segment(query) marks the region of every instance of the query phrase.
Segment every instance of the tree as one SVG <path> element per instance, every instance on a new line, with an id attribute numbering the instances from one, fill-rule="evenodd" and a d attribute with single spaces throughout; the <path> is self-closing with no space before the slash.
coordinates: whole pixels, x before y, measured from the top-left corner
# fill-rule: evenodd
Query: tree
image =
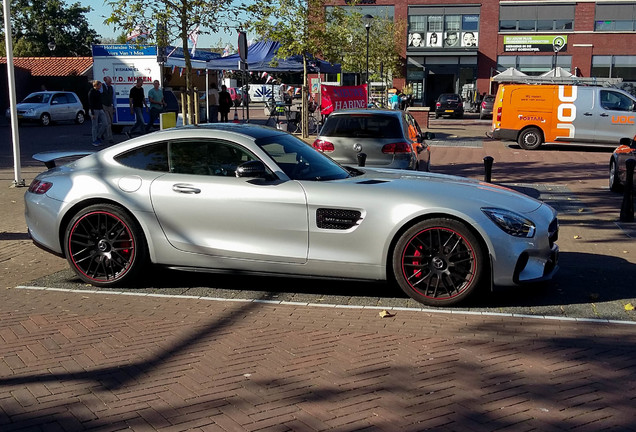
<path id="1" fill-rule="evenodd" d="M 75 3 L 69 6 L 62 0 L 14 0 L 11 6 L 12 16 L 13 47 L 15 56 L 92 56 L 91 44 L 99 43 L 99 35 L 90 27 L 85 14 L 91 11 L 91 7 L 84 7 L 79 3 Z M 1 55 L 6 55 L 6 45 L 2 44 L 0 51 Z"/>
<path id="2" fill-rule="evenodd" d="M 191 56 L 188 47 L 189 37 L 196 37 L 200 34 L 214 33 L 223 30 L 229 31 L 235 15 L 231 0 L 113 0 L 108 2 L 112 9 L 112 14 L 105 22 L 124 29 L 127 33 L 142 30 L 148 35 L 148 41 L 153 41 L 157 43 L 159 49 L 174 40 L 178 41 L 183 50 L 186 69 L 185 73 L 186 91 L 188 98 L 186 113 L 189 122 L 193 123 L 192 96 L 193 89 Z"/>
<path id="3" fill-rule="evenodd" d="M 331 33 L 325 30 L 325 21 L 338 28 L 346 26 L 346 14 L 342 8 L 336 7 L 325 10 L 323 0 L 272 0 L 268 2 L 255 2 L 241 7 L 253 18 L 247 21 L 247 28 L 253 31 L 261 37 L 279 42 L 280 46 L 276 56 L 279 60 L 294 55 L 302 55 L 303 63 L 302 111 L 302 137 L 307 138 L 308 110 L 307 112 L 307 63 L 310 56 L 319 56 L 330 62 L 335 62 L 341 60 L 335 54 L 340 53 L 335 47 L 340 43 L 339 32 Z"/>

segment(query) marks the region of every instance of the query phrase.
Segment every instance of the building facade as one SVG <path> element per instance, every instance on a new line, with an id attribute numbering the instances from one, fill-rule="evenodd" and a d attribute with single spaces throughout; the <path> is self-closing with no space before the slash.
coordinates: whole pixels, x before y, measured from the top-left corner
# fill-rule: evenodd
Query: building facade
<path id="1" fill-rule="evenodd" d="M 616 0 L 587 0 L 571 1 L 549 0 L 534 1 L 510 0 L 483 0 L 474 2 L 458 0 L 361 0 L 356 6 L 370 15 L 392 13 L 395 20 L 404 20 L 407 24 L 403 55 L 405 60 L 404 83 L 413 85 L 415 105 L 432 106 L 438 95 L 445 92 L 452 92 L 471 97 L 494 91 L 491 77 L 511 66 L 529 75 L 540 75 L 558 66 L 577 76 L 604 78 L 622 78 L 629 88 L 632 82 L 636 86 L 636 2 Z M 337 0 L 343 7 L 351 3 L 346 0 Z"/>

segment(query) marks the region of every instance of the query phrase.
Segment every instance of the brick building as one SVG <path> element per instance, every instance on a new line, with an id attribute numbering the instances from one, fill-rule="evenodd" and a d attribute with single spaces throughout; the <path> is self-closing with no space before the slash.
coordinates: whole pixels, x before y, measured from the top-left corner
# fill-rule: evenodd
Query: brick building
<path id="1" fill-rule="evenodd" d="M 408 22 L 403 54 L 405 59 L 404 80 L 394 81 L 394 85 L 413 84 L 416 105 L 431 105 L 441 92 L 454 92 L 473 95 L 493 92 L 491 77 L 512 66 L 529 75 L 538 75 L 549 71 L 558 66 L 580 77 L 621 78 L 626 82 L 636 82 L 636 2 L 617 0 L 587 0 L 571 1 L 549 0 L 536 1 L 508 0 L 479 0 L 475 1 L 449 0 L 441 1 L 427 0 L 362 0 L 356 7 L 364 14 L 393 17 Z M 337 0 L 333 3 L 345 6 L 351 1 Z"/>

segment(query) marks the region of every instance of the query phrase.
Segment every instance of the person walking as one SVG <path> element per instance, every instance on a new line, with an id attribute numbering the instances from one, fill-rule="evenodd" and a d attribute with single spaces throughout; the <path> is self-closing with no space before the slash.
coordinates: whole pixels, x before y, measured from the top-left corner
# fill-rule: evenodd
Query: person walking
<path id="1" fill-rule="evenodd" d="M 149 90 L 148 95 L 148 100 L 150 104 L 150 116 L 149 121 L 144 130 L 149 133 L 154 126 L 155 121 L 159 118 L 160 114 L 163 110 L 166 105 L 162 89 L 159 88 L 160 83 L 157 79 L 153 83 L 153 88 Z"/>
<path id="2" fill-rule="evenodd" d="M 92 142 L 93 146 L 98 146 L 102 144 L 101 140 L 105 132 L 105 129 L 107 122 L 106 116 L 103 109 L 102 102 L 102 96 L 100 91 L 102 83 L 97 80 L 95 80 L 91 89 L 88 94 L 88 102 L 92 125 Z"/>
<path id="3" fill-rule="evenodd" d="M 130 114 L 135 116 L 135 123 L 126 134 L 129 139 L 138 128 L 142 134 L 145 130 L 145 126 L 143 116 L 143 106 L 148 110 L 148 106 L 145 97 L 143 86 L 143 78 L 138 76 L 135 86 L 132 87 L 129 93 Z"/>
<path id="4" fill-rule="evenodd" d="M 102 104 L 104 112 L 106 116 L 107 122 L 105 130 L 105 139 L 110 143 L 114 143 L 112 131 L 112 127 L 114 115 L 114 89 L 112 85 L 112 78 L 106 75 L 103 79 L 102 90 L 101 94 L 102 98 Z"/>
<path id="5" fill-rule="evenodd" d="M 212 83 L 210 88 L 208 92 L 209 114 L 209 122 L 214 123 L 218 122 L 219 104 L 219 92 L 218 87 L 216 83 Z"/>
<path id="6" fill-rule="evenodd" d="M 226 86 L 222 84 L 221 91 L 219 94 L 219 111 L 221 115 L 221 122 L 228 122 L 228 116 L 230 109 L 232 105 L 232 100 Z"/>

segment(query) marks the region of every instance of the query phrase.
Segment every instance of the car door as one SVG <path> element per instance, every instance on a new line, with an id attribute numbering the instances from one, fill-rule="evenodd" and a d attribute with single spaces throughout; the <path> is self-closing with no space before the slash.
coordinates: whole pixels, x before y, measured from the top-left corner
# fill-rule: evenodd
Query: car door
<path id="1" fill-rule="evenodd" d="M 220 257 L 291 263 L 303 263 L 307 261 L 308 247 L 308 221 L 306 197 L 300 184 L 294 181 L 269 181 L 235 177 L 235 170 L 239 164 L 257 158 L 244 147 L 227 141 L 206 139 L 208 140 L 182 140 L 169 143 L 169 155 L 170 173 L 154 180 L 151 186 L 151 199 L 159 222 L 169 242 L 176 248 L 183 251 Z"/>
<path id="2" fill-rule="evenodd" d="M 636 101 L 624 93 L 610 89 L 600 89 L 600 102 L 599 107 L 600 113 L 597 117 L 595 142 L 603 144 L 613 144 L 618 145 L 621 138 L 629 138 L 633 137 L 636 131 L 636 114 L 634 110 L 636 106 Z"/>
<path id="3" fill-rule="evenodd" d="M 69 106 L 65 93 L 57 93 L 52 96 L 50 108 L 51 120 L 56 121 L 60 121 L 69 120 L 69 116 L 68 112 Z"/>

